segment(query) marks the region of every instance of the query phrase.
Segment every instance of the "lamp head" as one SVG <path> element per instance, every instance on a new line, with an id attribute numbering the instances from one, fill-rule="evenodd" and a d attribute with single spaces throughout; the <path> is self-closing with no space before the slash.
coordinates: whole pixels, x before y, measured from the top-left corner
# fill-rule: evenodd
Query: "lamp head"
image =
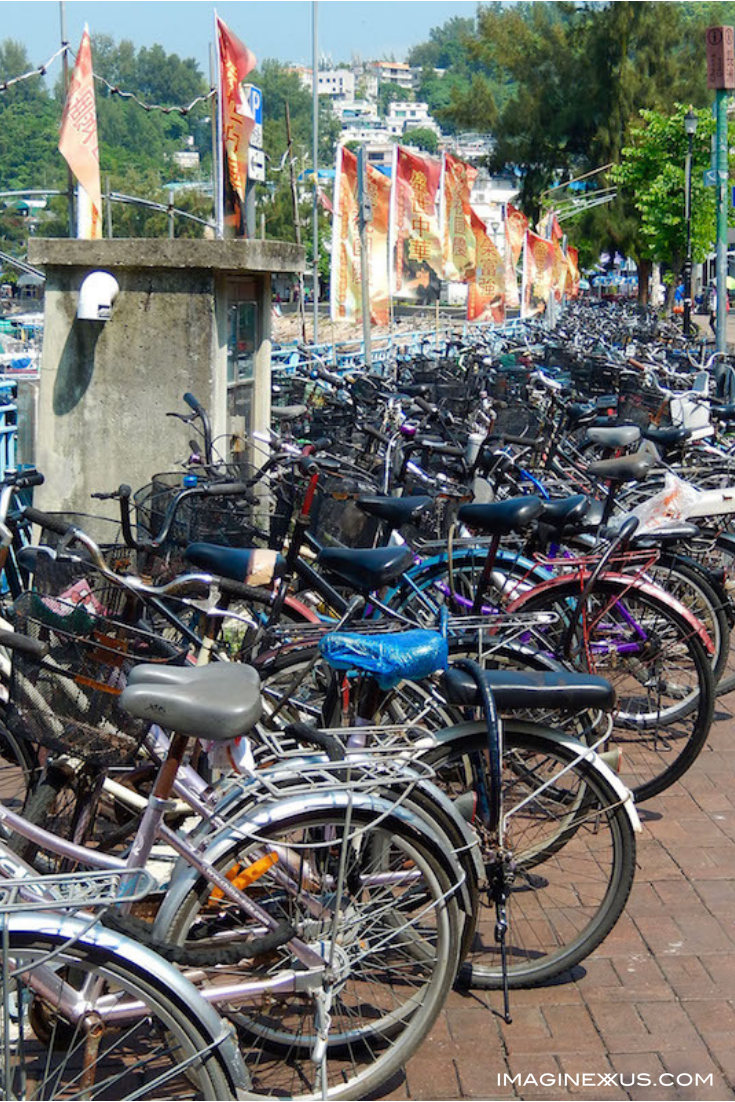
<path id="1" fill-rule="evenodd" d="M 691 107 L 684 118 L 684 125 L 686 134 L 692 136 L 696 133 L 698 122 L 698 117 Z"/>

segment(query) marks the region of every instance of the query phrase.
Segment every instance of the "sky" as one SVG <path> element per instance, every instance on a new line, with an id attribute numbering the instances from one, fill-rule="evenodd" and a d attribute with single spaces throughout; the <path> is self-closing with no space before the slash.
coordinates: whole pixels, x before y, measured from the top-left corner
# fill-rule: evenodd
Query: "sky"
<path id="1" fill-rule="evenodd" d="M 477 7 L 476 0 L 318 0 L 318 37 L 320 54 L 331 55 L 334 62 L 348 61 L 355 53 L 366 59 L 392 56 L 401 61 L 410 47 L 427 39 L 431 29 L 454 16 L 473 17 Z M 65 0 L 67 37 L 75 51 L 86 20 L 91 32 L 111 34 L 115 39 L 130 38 L 137 47 L 159 43 L 167 52 L 194 58 L 208 77 L 209 42 L 213 40 L 213 4 L 199 0 Z M 218 0 L 217 12 L 260 59 L 271 57 L 298 64 L 311 64 L 312 0 Z M 55 0 L 0 0 L 0 39 L 12 38 L 26 44 L 32 64 L 44 62 L 58 47 L 60 39 L 60 4 Z"/>

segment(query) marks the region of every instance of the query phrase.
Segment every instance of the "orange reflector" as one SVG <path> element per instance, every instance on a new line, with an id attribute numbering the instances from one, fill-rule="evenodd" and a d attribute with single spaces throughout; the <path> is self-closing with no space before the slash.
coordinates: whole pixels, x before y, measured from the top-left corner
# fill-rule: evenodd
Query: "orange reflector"
<path id="1" fill-rule="evenodd" d="M 241 865 L 236 865 L 226 873 L 227 878 L 237 890 L 243 891 L 267 872 L 278 860 L 277 852 L 271 852 L 244 869 L 240 871 Z M 223 899 L 224 895 L 222 889 L 214 888 L 209 898 L 210 903 Z"/>

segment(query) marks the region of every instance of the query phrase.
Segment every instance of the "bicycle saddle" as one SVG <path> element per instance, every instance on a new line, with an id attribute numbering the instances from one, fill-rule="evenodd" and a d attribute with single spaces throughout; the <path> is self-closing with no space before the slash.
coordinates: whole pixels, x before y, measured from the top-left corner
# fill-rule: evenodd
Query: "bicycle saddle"
<path id="1" fill-rule="evenodd" d="M 457 514 L 458 520 L 472 528 L 495 535 L 501 536 L 526 528 L 542 514 L 543 504 L 537 496 L 524 496 L 485 504 L 468 504 L 460 507 Z"/>
<path id="2" fill-rule="evenodd" d="M 580 494 L 554 500 L 542 501 L 542 511 L 538 517 L 538 521 L 556 530 L 561 530 L 567 526 L 577 527 L 579 523 L 586 517 L 591 505 L 590 499 L 583 494 Z"/>
<path id="3" fill-rule="evenodd" d="M 280 407 L 275 405 L 271 409 L 271 417 L 273 421 L 279 421 L 286 422 L 298 419 L 307 413 L 307 406 L 301 404 L 297 405 Z"/>
<path id="4" fill-rule="evenodd" d="M 321 550 L 316 560 L 326 570 L 352 585 L 359 592 L 368 593 L 399 578 L 413 563 L 413 554 L 407 546 L 381 548 L 329 548 Z"/>
<path id="5" fill-rule="evenodd" d="M 385 521 L 393 528 L 397 529 L 404 525 L 417 520 L 433 503 L 433 499 L 426 495 L 395 497 L 380 495 L 364 495 L 357 499 L 356 504 L 361 511 Z"/>
<path id="6" fill-rule="evenodd" d="M 642 429 L 642 435 L 645 439 L 650 441 L 665 448 L 671 448 L 681 444 L 690 438 L 692 434 L 690 430 L 682 426 L 674 426 L 658 427 L 652 425 Z"/>
<path id="7" fill-rule="evenodd" d="M 285 568 L 285 559 L 275 551 L 256 548 L 231 548 L 204 542 L 189 544 L 184 553 L 185 560 L 203 571 L 231 580 L 256 586 L 265 586 L 270 584 L 274 578 L 281 576 Z"/>
<path id="8" fill-rule="evenodd" d="M 120 697 L 120 705 L 132 715 L 183 734 L 220 741 L 228 740 L 246 734 L 259 721 L 262 710 L 260 680 L 257 671 L 251 667 L 235 663 L 218 663 L 197 667 L 177 667 L 164 664 L 142 664 L 134 668 Z"/>
<path id="9" fill-rule="evenodd" d="M 618 483 L 622 483 L 643 480 L 648 474 L 654 464 L 653 457 L 649 454 L 640 451 L 633 454 L 608 460 L 594 462 L 588 465 L 587 471 L 595 477 Z"/>
<path id="10" fill-rule="evenodd" d="M 735 420 L 735 403 L 731 403 L 713 408 L 713 413 L 717 419 L 724 421 L 730 421 Z"/>
<path id="11" fill-rule="evenodd" d="M 602 446 L 613 449 L 629 446 L 638 442 L 641 436 L 641 429 L 635 425 L 621 425 L 609 427 L 590 427 L 587 431 L 587 439 Z"/>
<path id="12" fill-rule="evenodd" d="M 505 712 L 530 708 L 544 708 L 568 712 L 591 709 L 609 712 L 615 707 L 615 692 L 611 684 L 601 677 L 570 672 L 545 672 L 490 670 L 484 672 L 484 679 L 494 698 L 498 710 Z M 465 672 L 451 668 L 445 674 L 443 680 L 449 704 L 477 707 L 482 706 L 481 695 L 473 678 Z"/>
<path id="13" fill-rule="evenodd" d="M 447 667 L 448 651 L 446 639 L 438 632 L 420 629 L 399 633 L 384 633 L 371 636 L 360 633 L 332 633 L 322 638 L 319 645 L 320 652 L 330 666 L 335 669 L 346 670 L 357 670 L 375 675 L 381 688 L 391 688 L 403 680 L 419 680 Z"/>

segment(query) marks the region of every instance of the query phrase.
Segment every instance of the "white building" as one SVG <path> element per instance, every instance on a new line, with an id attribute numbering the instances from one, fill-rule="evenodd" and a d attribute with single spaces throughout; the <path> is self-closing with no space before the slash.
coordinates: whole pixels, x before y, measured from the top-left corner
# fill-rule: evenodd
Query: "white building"
<path id="1" fill-rule="evenodd" d="M 414 86 L 414 76 L 408 63 L 380 61 L 370 63 L 370 70 L 377 78 L 378 84 L 389 83 L 395 84 L 407 90 L 412 90 Z"/>
<path id="2" fill-rule="evenodd" d="M 378 121 L 378 112 L 377 105 L 367 100 L 344 100 L 334 103 L 334 109 L 343 126 L 350 125 L 364 121 Z"/>
<path id="3" fill-rule="evenodd" d="M 371 145 L 375 143 L 386 143 L 390 141 L 390 135 L 383 123 L 378 120 L 362 120 L 344 126 L 339 137 L 339 144 L 343 145 L 349 142 L 358 142 L 362 144 Z"/>
<path id="4" fill-rule="evenodd" d="M 504 246 L 504 215 L 505 205 L 514 201 L 518 193 L 517 181 L 510 177 L 495 176 L 491 177 L 486 170 L 480 169 L 471 193 L 471 205 L 479 216 L 485 223 L 487 232 L 502 253 Z"/>
<path id="5" fill-rule="evenodd" d="M 437 135 L 441 135 L 441 130 L 429 113 L 428 104 L 414 101 L 393 101 L 388 106 L 388 112 L 386 118 L 386 127 L 393 136 L 399 137 L 411 129 L 425 128 L 433 130 Z"/>
<path id="6" fill-rule="evenodd" d="M 355 77 L 352 71 L 347 69 L 338 69 L 334 70 L 318 70 L 318 93 L 334 100 L 342 99 L 351 100 L 355 99 Z M 306 89 L 313 90 L 313 75 L 311 69 L 303 67 L 295 67 L 291 69 L 298 74 L 302 84 Z"/>

